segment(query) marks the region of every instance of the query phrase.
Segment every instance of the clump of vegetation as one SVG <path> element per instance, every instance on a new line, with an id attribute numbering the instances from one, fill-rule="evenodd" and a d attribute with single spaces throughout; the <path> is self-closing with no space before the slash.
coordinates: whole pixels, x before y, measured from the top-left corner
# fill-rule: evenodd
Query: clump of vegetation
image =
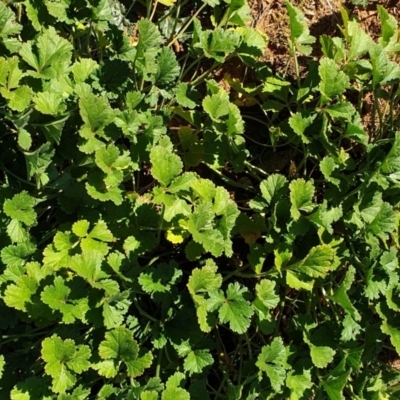
<path id="1" fill-rule="evenodd" d="M 54 399 L 64 400 L 105 399 L 178 400 L 191 399 L 395 399 L 400 386 L 395 362 L 400 354 L 399 213 L 400 196 L 399 63 L 400 44 L 396 19 L 378 5 L 381 28 L 379 40 L 373 40 L 343 7 L 341 37 L 313 37 L 300 10 L 286 1 L 290 25 L 289 46 L 295 78 L 278 74 L 261 61 L 268 37 L 251 26 L 250 8 L 245 0 L 170 0 L 127 2 L 107 0 L 24 1 L 0 2 L 0 274 L 0 397 L 13 400 Z M 227 73 L 222 81 L 215 78 L 217 69 L 244 69 L 242 81 Z M 317 47 L 323 54 L 317 58 L 309 56 Z M 300 59 L 309 67 L 302 73 Z"/>

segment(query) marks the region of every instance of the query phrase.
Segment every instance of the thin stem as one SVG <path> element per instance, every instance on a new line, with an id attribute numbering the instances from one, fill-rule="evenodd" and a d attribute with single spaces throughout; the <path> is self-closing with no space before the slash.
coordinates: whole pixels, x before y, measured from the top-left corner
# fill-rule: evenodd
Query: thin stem
<path id="1" fill-rule="evenodd" d="M 193 15 L 186 24 L 178 33 L 167 45 L 169 47 L 175 43 L 182 35 L 188 28 L 192 23 L 193 21 L 207 5 L 208 4 L 204 3 L 200 7 Z"/>

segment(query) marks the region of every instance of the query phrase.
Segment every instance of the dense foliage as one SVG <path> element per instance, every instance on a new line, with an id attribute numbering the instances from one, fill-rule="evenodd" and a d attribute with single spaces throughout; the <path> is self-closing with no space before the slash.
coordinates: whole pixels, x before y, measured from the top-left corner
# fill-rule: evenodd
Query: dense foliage
<path id="1" fill-rule="evenodd" d="M 287 32 L 295 76 L 280 76 L 260 60 L 268 38 L 251 26 L 250 9 L 245 0 L 171 0 L 124 2 L 109 0 L 25 0 L 0 3 L 0 308 L 0 398 L 13 400 L 50 399 L 68 400 L 101 399 L 183 400 L 188 399 L 398 399 L 399 375 L 393 364 L 400 353 L 399 210 L 400 199 L 399 64 L 400 45 L 396 20 L 378 5 L 382 30 L 378 40 L 373 40 L 343 7 L 341 37 L 312 37 L 300 10 L 286 2 L 290 24 Z M 217 80 L 217 71 L 244 70 L 241 80 L 229 73 Z"/>

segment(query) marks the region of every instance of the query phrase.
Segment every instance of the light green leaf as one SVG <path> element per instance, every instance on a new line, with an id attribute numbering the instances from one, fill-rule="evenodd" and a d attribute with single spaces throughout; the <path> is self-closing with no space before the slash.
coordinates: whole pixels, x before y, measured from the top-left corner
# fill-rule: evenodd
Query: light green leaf
<path id="1" fill-rule="evenodd" d="M 32 97 L 32 93 L 33 93 L 31 88 L 25 85 L 21 85 L 15 90 L 11 91 L 7 91 L 3 87 L 0 91 L 3 96 L 4 97 L 9 100 L 8 105 L 12 110 L 21 112 L 25 110 L 29 105 Z"/>
<path id="2" fill-rule="evenodd" d="M 21 311 L 26 311 L 27 305 L 32 304 L 31 296 L 35 294 L 38 287 L 38 281 L 34 278 L 29 276 L 23 275 L 16 280 L 15 284 L 8 285 L 4 293 L 3 299 L 6 305 Z"/>
<path id="3" fill-rule="evenodd" d="M 180 68 L 176 58 L 175 54 L 172 50 L 167 47 L 163 47 L 157 59 L 157 66 L 158 70 L 155 76 L 155 85 L 161 88 L 167 88 L 172 86 L 180 73 Z"/>
<path id="4" fill-rule="evenodd" d="M 213 358 L 208 350 L 195 350 L 189 352 L 185 359 L 184 364 L 184 370 L 189 373 L 189 375 L 200 373 L 204 370 L 204 368 L 215 363 Z"/>
<path id="5" fill-rule="evenodd" d="M 20 33 L 22 26 L 15 21 L 16 17 L 12 10 L 3 3 L 0 3 L 0 37 L 3 38 L 7 37 L 7 36 Z"/>
<path id="6" fill-rule="evenodd" d="M 349 85 L 349 78 L 345 73 L 341 71 L 339 67 L 334 60 L 324 57 L 320 60 L 320 65 L 318 70 L 321 80 L 319 84 L 319 89 L 321 93 L 322 99 L 322 104 L 324 104 L 331 100 L 335 97 L 341 94 L 346 90 Z"/>
<path id="7" fill-rule="evenodd" d="M 70 62 L 72 54 L 72 44 L 66 39 L 59 36 L 54 27 L 49 27 L 38 37 L 36 42 L 26 42 L 22 44 L 20 54 L 23 60 L 36 71 L 27 71 L 34 77 L 47 79 L 54 78 L 66 72 Z"/>
<path id="8" fill-rule="evenodd" d="M 41 93 L 37 93 L 33 100 L 35 104 L 35 109 L 43 114 L 50 115 L 57 115 L 63 112 L 66 108 L 63 103 L 63 99 L 62 95 L 57 93 L 51 92 L 43 92 Z"/>
<path id="9" fill-rule="evenodd" d="M 290 25 L 290 30 L 291 34 L 290 39 L 290 46 L 301 53 L 308 55 L 311 53 L 312 49 L 309 45 L 315 43 L 316 40 L 314 36 L 311 36 L 303 13 L 297 8 L 293 6 L 290 2 L 286 0 L 285 3 L 289 15 Z"/>
<path id="10" fill-rule="evenodd" d="M 45 372 L 52 377 L 53 386 L 52 388 L 55 393 L 63 393 L 74 386 L 76 382 L 76 377 L 74 373 L 80 373 L 89 369 L 90 365 L 89 359 L 91 355 L 89 347 L 84 345 L 75 346 L 75 342 L 71 339 L 63 340 L 56 335 L 44 339 L 42 343 L 42 349 L 41 353 L 43 359 L 46 363 L 45 368 Z"/>
<path id="11" fill-rule="evenodd" d="M 393 232 L 395 228 L 396 219 L 396 215 L 391 205 L 386 202 L 381 202 L 379 210 L 369 225 L 368 230 L 372 232 L 383 240 L 386 240 L 389 234 Z"/>
<path id="12" fill-rule="evenodd" d="M 147 269 L 139 275 L 138 281 L 144 291 L 151 294 L 157 292 L 162 293 L 171 291 L 171 286 L 175 284 L 177 280 L 181 277 L 182 271 L 178 269 L 178 265 L 175 261 L 170 261 L 169 264 L 163 263 L 159 264 L 156 268 L 151 267 Z"/>
<path id="13" fill-rule="evenodd" d="M 355 274 L 356 272 L 354 267 L 350 266 L 347 272 L 343 281 L 331 298 L 352 316 L 353 319 L 358 320 L 362 317 L 360 315 L 356 307 L 352 303 L 347 293 L 351 287 L 354 280 Z"/>
<path id="14" fill-rule="evenodd" d="M 335 252 L 331 246 L 325 244 L 312 247 L 307 256 L 302 260 L 296 263 L 289 266 L 288 268 L 293 271 L 303 274 L 312 278 L 325 277 L 328 272 L 332 267 L 332 265 L 334 258 Z"/>
<path id="15" fill-rule="evenodd" d="M 76 236 L 81 237 L 86 237 L 88 233 L 88 231 L 90 224 L 87 220 L 81 220 L 76 222 L 75 222 L 72 227 L 72 231 Z"/>
<path id="16" fill-rule="evenodd" d="M 318 368 L 324 368 L 331 362 L 332 362 L 334 356 L 336 352 L 331 348 L 327 346 L 316 346 L 310 343 L 309 342 L 310 352 L 311 358 L 314 365 Z"/>
<path id="17" fill-rule="evenodd" d="M 89 58 L 81 58 L 80 60 L 75 62 L 71 67 L 71 70 L 74 76 L 75 81 L 78 83 L 84 82 L 95 70 L 99 68 L 99 65 L 93 60 Z"/>
<path id="18" fill-rule="evenodd" d="M 217 265 L 211 260 L 207 260 L 205 266 L 200 269 L 196 268 L 193 270 L 187 285 L 190 294 L 196 307 L 196 311 L 200 327 L 203 332 L 209 332 L 211 328 L 207 319 L 207 299 L 209 291 L 219 289 L 222 283 L 222 276 L 217 273 Z"/>
<path id="19" fill-rule="evenodd" d="M 282 340 L 279 336 L 278 338 L 274 338 L 270 345 L 264 346 L 263 347 L 258 357 L 256 364 L 260 371 L 259 374 L 260 378 L 262 376 L 262 372 L 265 372 L 271 382 L 272 387 L 276 393 L 280 393 L 286 377 L 285 367 L 283 366 L 286 361 L 286 350 Z"/>
<path id="20" fill-rule="evenodd" d="M 109 276 L 101 270 L 101 267 L 103 259 L 104 258 L 102 253 L 93 249 L 92 251 L 86 251 L 82 254 L 77 254 L 71 257 L 70 261 L 69 268 L 73 271 L 79 276 L 86 280 L 92 285 L 101 279 Z"/>
<path id="21" fill-rule="evenodd" d="M 23 226 L 21 222 L 13 218 L 7 226 L 7 233 L 13 243 L 18 243 L 25 242 L 29 241 L 29 235 L 27 231 Z"/>
<path id="22" fill-rule="evenodd" d="M 224 62 L 226 57 L 230 54 L 233 53 L 240 43 L 240 35 L 236 32 L 232 30 L 225 29 L 218 27 L 212 31 L 208 30 L 200 32 L 199 42 L 194 44 L 194 48 L 199 48 L 203 51 L 205 56 L 209 58 L 212 58 L 219 62 Z"/>
<path id="23" fill-rule="evenodd" d="M 118 293 L 119 289 L 117 282 L 110 280 L 103 280 L 101 283 L 103 286 L 105 283 L 114 284 L 115 288 L 110 288 L 105 292 L 109 295 L 103 305 L 103 310 L 104 324 L 107 329 L 111 329 L 119 327 L 123 322 L 126 314 L 131 304 L 129 297 L 131 292 L 125 291 L 121 293 Z"/>
<path id="24" fill-rule="evenodd" d="M 36 202 L 34 198 L 29 195 L 27 191 L 23 191 L 18 194 L 14 195 L 12 199 L 6 199 L 3 206 L 4 213 L 9 217 L 21 222 L 28 226 L 33 226 L 36 222 L 37 215 L 34 209 Z"/>
<path id="25" fill-rule="evenodd" d="M 337 169 L 339 166 L 332 157 L 328 156 L 325 156 L 319 164 L 321 172 L 323 173 L 325 179 L 333 184 L 338 187 L 340 183 L 340 179 L 333 177 L 332 175 L 335 169 Z"/>
<path id="26" fill-rule="evenodd" d="M 137 46 L 137 50 L 140 56 L 142 56 L 148 52 L 152 53 L 157 51 L 162 43 L 162 38 L 160 33 L 156 25 L 147 19 L 142 19 L 137 24 L 138 28 L 139 38 Z"/>
<path id="27" fill-rule="evenodd" d="M 95 367 L 101 375 L 111 377 L 115 376 L 118 371 L 117 365 L 121 360 L 127 367 L 129 376 L 134 377 L 142 374 L 146 368 L 150 367 L 152 360 L 152 356 L 150 352 L 139 358 L 138 357 L 139 348 L 137 342 L 133 339 L 132 334 L 127 328 L 121 326 L 111 331 L 105 333 L 105 340 L 100 343 L 99 350 L 99 354 L 102 359 L 107 361 L 99 364 Z"/>
<path id="28" fill-rule="evenodd" d="M 385 8 L 380 5 L 377 5 L 377 9 L 379 14 L 379 18 L 381 23 L 381 36 L 378 40 L 378 43 L 388 52 L 396 52 L 400 51 L 400 44 L 398 41 L 398 26 L 396 18 L 388 13 Z"/>
<path id="29" fill-rule="evenodd" d="M 310 370 L 304 370 L 302 374 L 294 374 L 294 369 L 288 373 L 286 380 L 286 385 L 290 390 L 290 400 L 301 400 L 304 394 L 307 389 L 311 389 L 313 387 L 313 383 L 312 383 Z"/>
<path id="30" fill-rule="evenodd" d="M 28 170 L 29 178 L 35 177 L 36 182 L 36 186 L 39 188 L 46 185 L 49 181 L 49 177 L 47 171 L 52 161 L 55 151 L 53 147 L 50 142 L 46 142 L 34 151 L 24 153 L 28 166 Z"/>
<path id="31" fill-rule="evenodd" d="M 291 209 L 290 209 L 292 217 L 295 221 L 299 219 L 301 215 L 299 211 L 310 212 L 313 210 L 315 206 L 313 203 L 314 192 L 315 190 L 313 183 L 308 181 L 307 182 L 303 179 L 298 179 L 291 182 L 290 186 L 290 191 Z"/>
<path id="32" fill-rule="evenodd" d="M 207 303 L 210 310 L 219 309 L 219 318 L 221 323 L 229 323 L 230 328 L 235 332 L 244 334 L 250 325 L 250 321 L 254 311 L 249 301 L 245 300 L 243 294 L 247 292 L 247 288 L 240 287 L 240 283 L 236 282 L 234 283 L 230 283 L 227 288 L 226 297 L 223 295 L 222 291 L 210 291 L 210 297 Z"/>
<path id="33" fill-rule="evenodd" d="M 51 308 L 54 310 L 60 311 L 62 315 L 62 321 L 67 324 L 74 323 L 76 319 L 81 321 L 85 321 L 85 313 L 89 310 L 88 299 L 86 298 L 69 300 L 68 297 L 71 291 L 65 284 L 63 278 L 58 275 L 54 280 L 54 285 L 49 285 L 44 288 L 41 294 L 41 300 Z"/>
<path id="34" fill-rule="evenodd" d="M 99 350 L 99 354 L 102 359 L 112 359 L 133 360 L 137 358 L 139 349 L 137 342 L 133 339 L 132 334 L 127 328 L 121 326 L 111 331 L 105 333 L 105 340 L 100 343 Z"/>
<path id="35" fill-rule="evenodd" d="M 152 174 L 162 185 L 167 186 L 175 177 L 181 173 L 183 168 L 183 164 L 179 156 L 175 154 L 161 146 L 154 146 L 150 152 L 150 160 L 152 164 Z"/>
<path id="36" fill-rule="evenodd" d="M 249 57 L 256 60 L 263 55 L 268 41 L 267 36 L 261 30 L 257 30 L 252 28 L 248 26 L 243 25 L 236 28 L 236 30 L 240 35 L 242 39 L 239 47 L 237 51 L 239 55 Z M 242 8 L 246 8 L 249 6 L 246 4 Z M 234 3 L 232 1 L 231 5 Z"/>
<path id="37" fill-rule="evenodd" d="M 92 132 L 102 131 L 104 127 L 110 123 L 113 117 L 112 111 L 106 99 L 102 97 L 98 97 L 91 93 L 80 99 L 79 104 L 80 114 L 85 125 L 91 128 Z"/>
<path id="38" fill-rule="evenodd" d="M 3 374 L 4 368 L 6 363 L 5 362 L 4 356 L 2 355 L 0 355 L 0 379 L 1 379 Z"/>
<path id="39" fill-rule="evenodd" d="M 287 179 L 283 175 L 277 174 L 271 174 L 268 178 L 260 183 L 260 188 L 263 198 L 270 204 L 286 191 L 287 183 Z"/>
<path id="40" fill-rule="evenodd" d="M 351 368 L 349 370 L 340 375 L 341 376 L 331 378 L 326 380 L 322 380 L 322 385 L 327 393 L 330 399 L 333 400 L 344 400 L 345 398 L 343 394 L 343 390 L 346 385 L 349 376 L 351 372 Z"/>
<path id="41" fill-rule="evenodd" d="M 370 46 L 369 51 L 371 59 L 373 80 L 373 86 L 397 83 L 400 79 L 400 68 L 398 64 L 394 61 L 390 61 L 388 55 L 385 50 L 379 45 L 374 43 Z"/>
<path id="42" fill-rule="evenodd" d="M 275 291 L 276 282 L 265 279 L 263 279 L 258 283 L 257 283 L 255 287 L 257 296 L 261 301 L 265 307 L 271 309 L 275 308 L 278 304 L 280 300 L 279 296 Z"/>
<path id="43" fill-rule="evenodd" d="M 229 115 L 229 101 L 227 95 L 227 93 L 221 90 L 218 94 L 214 94 L 210 96 L 205 97 L 202 103 L 204 110 L 211 119 L 216 122 L 221 122 L 221 117 Z"/>
<path id="44" fill-rule="evenodd" d="M 190 87 L 187 83 L 181 82 L 177 85 L 176 92 L 176 100 L 178 104 L 186 108 L 193 109 L 195 108 L 199 101 L 199 93 Z"/>
<path id="45" fill-rule="evenodd" d="M 0 85 L 5 86 L 5 89 L 9 90 L 13 89 L 18 88 L 20 80 L 24 75 L 23 71 L 19 67 L 19 59 L 17 56 L 6 58 L 0 57 Z"/>
<path id="46" fill-rule="evenodd" d="M 363 30 L 358 22 L 354 20 L 348 21 L 347 28 L 347 33 L 349 37 L 350 45 L 350 49 L 348 55 L 349 61 L 354 60 L 362 56 L 368 52 L 370 48 L 374 43 L 371 37 Z"/>
<path id="47" fill-rule="evenodd" d="M 312 124 L 317 115 L 318 114 L 311 115 L 310 116 L 308 112 L 301 111 L 303 112 L 298 112 L 293 115 L 289 118 L 289 124 L 290 126 L 297 135 L 301 138 L 302 142 L 306 144 L 311 142 L 310 141 L 310 140 L 305 134 L 306 129 Z"/>
<path id="48" fill-rule="evenodd" d="M 313 290 L 314 281 L 313 279 L 305 275 L 303 275 L 295 271 L 288 270 L 286 276 L 286 282 L 288 286 L 292 288 L 297 290 L 301 290 L 303 289 L 309 291 Z"/>
<path id="49" fill-rule="evenodd" d="M 352 121 L 355 114 L 356 114 L 356 110 L 353 105 L 349 102 L 345 101 L 340 101 L 342 102 L 335 103 L 324 108 L 324 112 L 325 112 L 335 119 L 341 119 L 350 122 Z"/>
<path id="50" fill-rule="evenodd" d="M 32 139 L 31 135 L 28 131 L 23 128 L 19 128 L 21 129 L 18 129 L 18 145 L 24 150 L 29 150 L 32 144 Z"/>

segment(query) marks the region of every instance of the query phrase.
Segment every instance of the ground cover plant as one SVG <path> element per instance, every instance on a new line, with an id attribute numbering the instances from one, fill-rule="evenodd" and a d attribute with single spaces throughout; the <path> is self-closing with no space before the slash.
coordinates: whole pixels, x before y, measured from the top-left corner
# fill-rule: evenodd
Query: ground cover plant
<path id="1" fill-rule="evenodd" d="M 313 36 L 300 9 L 286 0 L 289 73 L 278 72 L 262 59 L 269 35 L 255 28 L 246 0 L 162 0 L 154 1 L 74 0 L 0 1 L 0 398 L 16 400 L 43 399 L 75 400 L 100 399 L 182 400 L 187 399 L 395 399 L 399 397 L 400 313 L 399 255 L 400 151 L 399 115 L 400 45 L 396 20 L 381 4 L 376 7 L 380 22 L 379 36 L 371 37 L 346 7 L 341 8 L 338 35 Z"/>

